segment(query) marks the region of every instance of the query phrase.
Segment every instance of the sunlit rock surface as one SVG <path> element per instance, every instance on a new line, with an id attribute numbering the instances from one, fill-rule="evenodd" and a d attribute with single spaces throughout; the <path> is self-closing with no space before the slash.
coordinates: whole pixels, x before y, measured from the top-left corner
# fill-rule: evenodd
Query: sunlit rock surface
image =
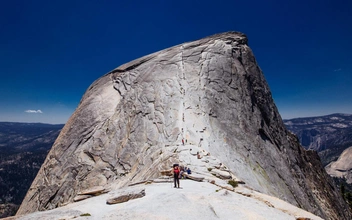
<path id="1" fill-rule="evenodd" d="M 346 178 L 347 183 L 352 184 L 352 147 L 350 147 L 343 151 L 343 152 L 340 156 L 337 161 L 332 162 L 328 165 L 325 168 L 328 174 L 332 176 L 342 178 Z"/>
<path id="2" fill-rule="evenodd" d="M 201 175 L 206 171 L 206 164 L 214 168 L 222 165 L 222 170 L 230 173 L 233 177 L 245 182 L 246 186 L 260 192 L 279 198 L 327 219 L 349 219 L 351 216 L 337 190 L 323 169 L 316 153 L 304 150 L 299 144 L 297 139 L 286 130 L 271 96 L 269 88 L 251 50 L 248 46 L 246 36 L 236 32 L 228 32 L 166 49 L 122 65 L 95 81 L 88 89 L 84 95 L 79 106 L 69 120 L 60 134 L 25 198 L 17 214 L 23 214 L 41 210 L 52 209 L 72 202 L 79 192 L 94 187 L 101 186 L 108 190 L 126 186 L 132 183 L 160 177 L 160 171 L 169 169 L 173 163 L 182 163 Z M 198 153 L 200 158 L 193 162 Z M 187 146 L 182 145 L 183 138 Z"/>

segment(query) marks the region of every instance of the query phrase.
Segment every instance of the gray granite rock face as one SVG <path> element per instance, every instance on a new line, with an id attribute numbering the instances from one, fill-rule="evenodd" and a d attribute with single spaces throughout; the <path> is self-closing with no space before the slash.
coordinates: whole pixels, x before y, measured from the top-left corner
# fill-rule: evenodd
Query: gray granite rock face
<path id="1" fill-rule="evenodd" d="M 338 191 L 322 167 L 316 153 L 304 150 L 299 144 L 296 137 L 292 135 L 286 130 L 271 96 L 269 88 L 251 50 L 248 46 L 246 36 L 236 32 L 228 32 L 172 47 L 141 58 L 120 66 L 94 82 L 85 93 L 78 107 L 65 126 L 46 159 L 24 200 L 18 214 L 29 213 L 38 210 L 51 209 L 72 202 L 79 192 L 96 186 L 121 188 L 132 182 L 142 181 L 158 177 L 159 171 L 169 169 L 173 163 L 178 162 L 182 153 L 176 150 L 182 145 L 183 138 L 192 151 L 210 154 L 214 161 L 219 161 L 238 178 L 254 189 L 280 198 L 327 219 L 349 219 L 351 216 Z"/>

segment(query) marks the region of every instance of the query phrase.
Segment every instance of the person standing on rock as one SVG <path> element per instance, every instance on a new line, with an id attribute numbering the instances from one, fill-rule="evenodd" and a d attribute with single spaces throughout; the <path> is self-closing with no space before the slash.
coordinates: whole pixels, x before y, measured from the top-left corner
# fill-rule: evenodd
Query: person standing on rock
<path id="1" fill-rule="evenodd" d="M 179 164 L 174 164 L 173 169 L 174 184 L 174 188 L 176 188 L 177 185 L 177 188 L 180 188 L 179 176 L 180 174 L 180 169 L 178 165 Z"/>
<path id="2" fill-rule="evenodd" d="M 182 139 L 182 145 L 184 145 L 184 139 Z"/>

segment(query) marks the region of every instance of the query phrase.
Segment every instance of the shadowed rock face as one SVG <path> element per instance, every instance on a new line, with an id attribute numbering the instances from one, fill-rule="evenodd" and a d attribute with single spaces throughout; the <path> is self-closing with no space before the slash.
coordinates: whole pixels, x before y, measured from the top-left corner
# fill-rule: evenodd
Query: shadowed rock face
<path id="1" fill-rule="evenodd" d="M 264 77 L 256 62 L 252 52 L 248 46 L 246 36 L 235 31 L 212 36 L 196 41 L 179 45 L 138 59 L 119 67 L 95 81 L 85 93 L 79 106 L 65 126 L 40 170 L 17 214 L 23 214 L 41 210 L 51 209 L 72 202 L 79 192 L 96 186 L 111 187 L 121 187 L 136 182 L 158 177 L 160 170 L 168 169 L 172 163 L 179 161 L 179 155 L 176 150 L 183 137 L 193 148 L 208 152 L 219 160 L 238 178 L 244 181 L 250 187 L 264 193 L 278 197 L 325 218 L 340 219 L 347 219 L 351 216 L 337 190 L 323 169 L 316 153 L 304 150 L 299 144 L 296 137 L 287 132 L 279 115 Z"/>

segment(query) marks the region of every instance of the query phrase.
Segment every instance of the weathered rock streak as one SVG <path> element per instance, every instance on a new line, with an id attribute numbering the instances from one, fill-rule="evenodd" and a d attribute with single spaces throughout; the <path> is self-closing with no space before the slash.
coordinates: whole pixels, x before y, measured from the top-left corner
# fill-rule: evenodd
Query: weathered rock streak
<path id="1" fill-rule="evenodd" d="M 79 192 L 95 186 L 112 187 L 121 187 L 136 182 L 158 177 L 159 171 L 168 169 L 172 163 L 179 160 L 177 151 L 183 137 L 196 150 L 207 152 L 223 163 L 233 174 L 255 190 L 278 197 L 324 218 L 337 219 L 349 219 L 350 215 L 338 192 L 322 167 L 316 153 L 304 150 L 299 144 L 296 138 L 286 130 L 271 96 L 269 88 L 251 50 L 248 46 L 246 36 L 235 31 L 212 36 L 196 41 L 175 46 L 122 65 L 95 81 L 85 93 L 78 107 L 67 123 L 59 136 L 26 196 L 18 214 L 50 209 L 72 202 Z"/>

